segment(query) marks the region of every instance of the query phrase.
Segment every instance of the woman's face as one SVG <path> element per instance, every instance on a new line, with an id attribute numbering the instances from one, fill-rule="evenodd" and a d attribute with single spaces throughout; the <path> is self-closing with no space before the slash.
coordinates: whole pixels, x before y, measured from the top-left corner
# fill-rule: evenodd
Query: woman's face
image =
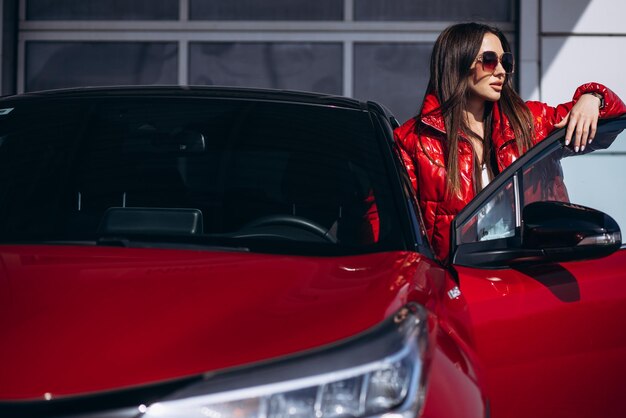
<path id="1" fill-rule="evenodd" d="M 501 93 L 506 77 L 505 71 L 500 61 L 494 70 L 488 71 L 484 68 L 480 59 L 484 51 L 494 51 L 500 58 L 504 52 L 501 42 L 497 36 L 492 33 L 485 33 L 479 53 L 471 67 L 471 71 L 469 76 L 468 85 L 471 99 L 494 102 L 500 99 Z"/>

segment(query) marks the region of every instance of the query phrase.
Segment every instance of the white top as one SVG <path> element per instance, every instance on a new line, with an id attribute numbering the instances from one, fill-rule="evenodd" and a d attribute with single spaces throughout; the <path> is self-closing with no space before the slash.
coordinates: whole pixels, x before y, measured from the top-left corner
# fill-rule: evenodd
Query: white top
<path id="1" fill-rule="evenodd" d="M 486 165 L 484 162 L 481 166 L 481 190 L 486 187 L 489 183 L 490 182 L 489 175 Z"/>

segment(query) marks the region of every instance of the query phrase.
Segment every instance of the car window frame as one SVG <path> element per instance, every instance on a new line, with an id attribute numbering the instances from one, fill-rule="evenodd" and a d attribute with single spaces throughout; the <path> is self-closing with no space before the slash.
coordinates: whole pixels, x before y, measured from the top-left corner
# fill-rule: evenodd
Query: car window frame
<path id="1" fill-rule="evenodd" d="M 521 213 L 525 205 L 524 198 L 524 170 L 556 149 L 565 147 L 565 137 L 566 129 L 562 128 L 552 133 L 545 139 L 537 144 L 515 161 L 474 197 L 472 201 L 462 209 L 452 221 L 450 232 L 451 236 L 450 243 L 451 264 L 454 264 L 458 249 L 462 246 L 472 252 L 476 251 L 521 248 L 521 234 L 522 230 Z M 487 204 L 500 190 L 504 185 L 512 180 L 515 188 L 516 218 L 515 232 L 513 236 L 484 241 L 480 241 L 462 244 L 460 231 L 461 227 Z M 614 131 L 618 129 L 626 129 L 626 115 L 616 118 L 608 119 L 599 121 L 597 129 L 596 137 L 604 132 Z"/>
<path id="2" fill-rule="evenodd" d="M 408 248 L 435 260 L 434 253 L 427 237 L 421 212 L 405 166 L 402 161 L 399 148 L 394 138 L 393 131 L 399 125 L 396 119 L 388 110 L 378 103 L 371 101 L 367 103 L 374 120 L 374 124 L 380 134 L 381 152 L 385 155 L 384 162 L 389 173 L 389 179 L 392 184 L 392 191 L 397 208 L 402 212 L 400 218 L 406 243 Z"/>

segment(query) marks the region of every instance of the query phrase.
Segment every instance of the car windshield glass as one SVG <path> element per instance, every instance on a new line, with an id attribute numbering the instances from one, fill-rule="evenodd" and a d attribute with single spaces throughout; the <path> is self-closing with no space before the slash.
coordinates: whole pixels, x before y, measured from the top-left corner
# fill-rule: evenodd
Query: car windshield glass
<path id="1" fill-rule="evenodd" d="M 376 131 L 366 111 L 338 107 L 258 100 L 166 98 L 128 98 L 41 100 L 32 103 L 16 102 L 0 112 L 0 237 L 3 242 L 93 242 L 113 236 L 131 240 L 182 242 L 253 243 L 252 247 L 269 242 L 272 249 L 283 244 L 306 251 L 311 246 L 325 246 L 357 253 L 402 247 L 396 211 Z"/>

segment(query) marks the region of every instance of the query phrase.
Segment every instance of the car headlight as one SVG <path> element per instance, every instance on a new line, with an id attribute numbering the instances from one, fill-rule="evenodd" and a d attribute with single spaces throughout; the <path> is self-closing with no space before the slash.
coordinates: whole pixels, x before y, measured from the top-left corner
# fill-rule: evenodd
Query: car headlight
<path id="1" fill-rule="evenodd" d="M 426 313 L 422 307 L 411 305 L 404 308 L 393 317 L 371 330 L 340 344 L 285 360 L 212 376 L 190 386 L 157 403 L 139 408 L 145 417 L 186 418 L 313 418 L 363 417 L 383 414 L 389 412 L 416 414 L 421 404 L 424 391 L 424 371 L 423 358 L 428 339 L 425 328 Z"/>

